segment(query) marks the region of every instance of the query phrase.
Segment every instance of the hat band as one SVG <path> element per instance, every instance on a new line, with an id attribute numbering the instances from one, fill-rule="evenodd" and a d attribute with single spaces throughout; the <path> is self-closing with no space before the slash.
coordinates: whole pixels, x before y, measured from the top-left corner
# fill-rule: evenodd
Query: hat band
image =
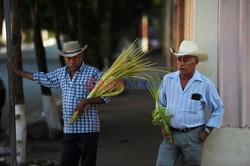
<path id="1" fill-rule="evenodd" d="M 76 53 L 82 50 L 80 49 L 82 48 L 78 49 L 79 50 L 69 52 L 63 51 L 65 54 L 71 54 Z"/>

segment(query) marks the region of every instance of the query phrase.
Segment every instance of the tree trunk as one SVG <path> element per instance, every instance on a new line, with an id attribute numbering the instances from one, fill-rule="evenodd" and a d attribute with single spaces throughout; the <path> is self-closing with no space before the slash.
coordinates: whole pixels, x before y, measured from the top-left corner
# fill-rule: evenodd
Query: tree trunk
<path id="1" fill-rule="evenodd" d="M 1 112 L 3 107 L 5 103 L 6 97 L 6 92 L 3 81 L 1 79 L 0 77 L 0 135 L 2 130 L 1 124 L 2 124 L 1 118 L 2 120 L 1 116 Z"/>
<path id="2" fill-rule="evenodd" d="M 112 57 L 113 59 L 111 52 L 112 47 L 112 42 L 111 25 L 111 9 L 110 7 L 105 11 L 104 16 L 104 20 L 101 25 L 101 29 L 102 37 L 103 44 L 100 47 L 100 54 L 101 58 L 103 61 L 104 66 L 106 66 L 110 67 L 111 64 L 113 60 Z"/>
<path id="3" fill-rule="evenodd" d="M 16 149 L 16 136 L 15 115 L 14 96 L 14 82 L 13 80 L 14 74 L 11 68 L 8 68 L 8 75 L 9 93 L 9 99 L 10 125 L 10 165 L 16 166 L 16 154 L 17 156 Z M 11 12 L 10 1 L 6 0 L 4 0 L 4 12 L 6 23 L 6 28 L 7 46 L 8 64 L 10 66 L 13 59 L 12 56 L 12 41 L 11 34 L 12 36 L 11 29 L 11 21 L 10 14 Z"/>
<path id="4" fill-rule="evenodd" d="M 51 90 L 47 87 L 41 86 L 41 89 L 43 97 L 43 110 L 49 130 L 49 136 L 50 138 L 54 138 L 62 128 L 59 118 L 59 114 L 56 109 L 56 105 L 55 101 L 52 96 Z M 39 14 L 39 7 L 37 1 L 32 1 L 31 7 L 31 11 L 32 23 L 34 34 L 34 41 L 36 57 L 38 66 L 38 70 L 41 72 L 48 72 L 47 67 L 45 52 L 41 35 L 40 21 Z"/>
<path id="5" fill-rule="evenodd" d="M 84 3 L 83 5 L 84 1 L 83 3 L 82 0 L 78 0 L 77 5 L 78 3 L 77 8 L 77 21 L 78 19 L 77 23 L 78 39 L 79 42 L 81 46 L 84 46 L 85 43 L 83 43 L 87 41 L 84 41 L 84 16 L 83 7 Z"/>
<path id="6" fill-rule="evenodd" d="M 26 138 L 27 132 L 25 111 L 24 100 L 23 84 L 22 79 L 20 76 L 14 75 L 14 98 L 15 109 L 16 121 L 16 135 L 17 157 L 17 165 L 21 165 L 26 163 L 26 144 L 27 140 Z M 18 4 L 18 0 L 12 0 L 11 3 L 12 7 L 11 11 L 12 23 L 12 42 L 13 46 L 12 51 L 12 57 L 13 63 L 17 64 L 18 68 L 22 70 L 22 63 L 21 42 L 21 34 L 20 13 Z"/>
<path id="7" fill-rule="evenodd" d="M 2 24 L 3 24 L 3 20 L 4 20 L 4 14 L 2 10 L 0 11 L 0 38 L 2 34 Z M 1 5 L 0 6 L 1 7 Z M 0 39 L 1 40 L 1 39 Z M 1 41 L 0 42 L 1 42 Z"/>
<path id="8" fill-rule="evenodd" d="M 61 50 L 62 48 L 61 42 L 60 39 L 60 25 L 59 25 L 60 23 L 59 18 L 60 20 L 59 15 L 59 11 L 57 6 L 57 2 L 58 3 L 60 2 L 57 0 L 53 0 L 55 1 L 52 1 L 54 9 L 54 21 L 55 35 L 57 46 L 57 48 Z M 59 59 L 61 64 L 61 66 L 65 66 L 65 62 L 63 56 L 62 56 L 58 54 L 59 55 Z"/>
<path id="9" fill-rule="evenodd" d="M 2 36 L 2 26 L 3 26 L 3 20 L 4 20 L 4 17 L 0 16 L 0 38 Z M 0 39 L 1 40 L 1 39 Z M 1 41 L 0 41 L 1 42 Z"/>
<path id="10" fill-rule="evenodd" d="M 70 1 L 66 0 L 64 0 L 64 2 L 66 9 L 67 17 L 69 18 L 67 18 L 69 26 L 69 30 L 70 40 L 76 40 L 77 30 L 75 21 L 74 16 L 72 11 L 75 11 L 70 9 L 70 3 L 71 5 Z"/>

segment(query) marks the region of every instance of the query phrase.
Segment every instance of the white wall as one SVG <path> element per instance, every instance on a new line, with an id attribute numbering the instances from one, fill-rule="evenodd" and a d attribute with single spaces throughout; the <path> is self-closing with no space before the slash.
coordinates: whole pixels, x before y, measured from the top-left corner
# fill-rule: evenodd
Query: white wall
<path id="1" fill-rule="evenodd" d="M 203 154 L 202 162 L 202 166 L 249 166 L 250 164 L 250 140 L 250 130 L 246 128 L 245 129 L 235 128 L 223 128 L 219 129 L 215 129 L 208 138 L 205 143 Z"/>
<path id="2" fill-rule="evenodd" d="M 224 20 L 219 20 L 219 5 L 224 5 L 223 8 L 230 13 L 237 12 L 238 4 L 241 1 L 229 0 L 225 0 L 221 1 L 217 0 L 196 0 L 195 26 L 195 40 L 199 46 L 200 49 L 208 53 L 209 57 L 207 62 L 199 64 L 198 69 L 209 78 L 212 80 L 217 87 L 219 86 L 218 79 L 225 79 L 224 74 L 228 75 L 230 79 L 230 70 L 235 71 L 234 66 L 239 58 L 237 58 L 238 54 L 231 53 L 235 59 L 232 62 L 232 58 L 227 58 L 229 55 L 222 51 L 218 51 L 220 47 L 219 39 L 231 37 L 230 41 L 225 40 L 222 47 L 227 50 L 230 49 L 234 49 L 228 43 L 232 43 L 239 40 L 239 34 L 229 30 L 234 29 L 230 27 L 224 27 L 221 31 L 230 31 L 229 33 L 220 33 L 219 24 Z M 202 161 L 202 166 L 250 166 L 250 128 L 228 127 L 227 126 L 219 129 L 215 129 L 205 142 Z M 227 95 L 221 94 L 226 103 L 225 107 L 227 107 L 230 102 L 226 102 L 225 98 L 234 98 L 233 101 L 241 102 L 237 94 L 242 92 L 237 91 L 236 86 L 234 88 L 236 93 L 231 93 L 230 89 L 233 87 L 225 87 L 223 88 Z M 223 72 L 219 71 L 217 67 L 219 63 L 218 59 L 222 60 L 224 64 L 235 64 L 229 67 Z M 232 118 L 239 122 L 240 109 L 233 109 L 232 111 L 236 114 L 228 121 L 232 122 Z M 232 24 L 232 17 L 225 17 L 227 22 L 231 22 L 228 26 L 233 26 L 238 29 L 237 24 Z M 225 109 L 224 119 L 228 119 L 227 116 L 230 115 L 230 109 Z M 236 82 L 234 78 L 230 83 Z M 222 73 L 219 78 L 217 73 Z M 235 78 L 239 76 L 234 74 Z M 235 47 L 240 46 L 236 44 Z M 241 0 L 242 2 L 246 0 Z M 248 11 L 248 16 L 250 15 Z M 226 34 L 226 36 L 222 35 Z"/>
<path id="3" fill-rule="evenodd" d="M 212 80 L 215 85 L 217 86 L 217 38 L 218 30 L 217 26 L 218 22 L 218 0 L 196 0 L 196 14 L 195 36 L 195 40 L 199 47 L 199 49 L 205 51 L 208 55 L 209 56 L 208 61 L 204 62 L 201 62 L 198 66 L 198 70 L 202 72 L 205 75 Z"/>

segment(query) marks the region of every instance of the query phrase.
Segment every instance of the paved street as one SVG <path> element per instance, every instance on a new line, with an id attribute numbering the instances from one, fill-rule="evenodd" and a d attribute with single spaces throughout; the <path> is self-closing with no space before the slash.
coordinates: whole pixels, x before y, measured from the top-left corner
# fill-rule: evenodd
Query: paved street
<path id="1" fill-rule="evenodd" d="M 115 97 L 113 98 L 111 103 L 106 107 L 102 108 L 102 111 L 100 115 L 102 122 L 102 131 L 100 139 L 99 147 L 98 158 L 97 162 L 98 166 L 153 166 L 155 162 L 159 144 L 161 140 L 160 132 L 159 127 L 153 126 L 151 122 L 151 111 L 153 108 L 154 102 L 149 94 L 142 92 L 133 92 L 135 93 L 130 93 L 123 96 Z"/>

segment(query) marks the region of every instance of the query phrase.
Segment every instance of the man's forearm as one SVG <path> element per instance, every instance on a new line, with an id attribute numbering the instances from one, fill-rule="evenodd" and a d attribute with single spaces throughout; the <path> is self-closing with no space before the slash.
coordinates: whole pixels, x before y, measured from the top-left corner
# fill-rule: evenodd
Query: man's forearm
<path id="1" fill-rule="evenodd" d="M 84 112 L 85 108 L 89 105 L 96 104 L 103 104 L 105 103 L 104 99 L 103 99 L 100 97 L 95 97 L 93 98 L 85 99 L 80 102 L 75 109 L 76 112 L 77 110 L 79 114 L 80 112 L 80 114 Z"/>
<path id="2" fill-rule="evenodd" d="M 96 97 L 92 98 L 86 99 L 89 104 L 103 104 L 106 102 L 100 97 Z"/>
<path id="3" fill-rule="evenodd" d="M 14 70 L 14 73 L 20 76 L 28 79 L 34 81 L 34 77 L 32 76 L 35 74 L 32 73 L 20 70 L 16 70 L 15 72 Z"/>

